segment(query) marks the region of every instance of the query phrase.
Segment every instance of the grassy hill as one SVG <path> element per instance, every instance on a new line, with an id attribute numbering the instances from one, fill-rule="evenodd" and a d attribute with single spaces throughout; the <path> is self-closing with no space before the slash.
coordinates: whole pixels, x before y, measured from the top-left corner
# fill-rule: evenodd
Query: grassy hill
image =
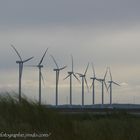
<path id="1" fill-rule="evenodd" d="M 42 139 L 54 140 L 140 140 L 140 116 L 129 115 L 124 112 L 115 112 L 111 114 L 105 115 L 96 115 L 85 113 L 87 114 L 62 114 L 55 111 L 47 108 L 43 106 L 39 106 L 36 102 L 29 101 L 26 99 L 22 99 L 22 101 L 19 105 L 17 98 L 12 98 L 8 95 L 0 97 L 0 134 L 14 134 L 20 133 L 21 134 L 51 134 L 47 139 L 46 137 L 38 138 L 25 138 L 31 140 L 31 139 L 44 140 Z M 18 140 L 26 139 L 24 138 L 16 138 Z M 8 139 L 6 138 L 0 138 L 1 139 Z M 13 135 L 8 135 L 11 136 Z"/>

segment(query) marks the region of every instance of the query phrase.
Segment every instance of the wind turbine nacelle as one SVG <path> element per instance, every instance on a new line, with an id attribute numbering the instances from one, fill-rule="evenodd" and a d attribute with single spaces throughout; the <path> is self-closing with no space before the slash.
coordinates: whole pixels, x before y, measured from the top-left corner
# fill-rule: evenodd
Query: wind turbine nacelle
<path id="1" fill-rule="evenodd" d="M 59 71 L 59 69 L 52 69 L 55 71 Z"/>
<path id="2" fill-rule="evenodd" d="M 102 83 L 103 81 L 104 83 L 104 79 L 95 79 L 98 81 Z"/>
<path id="3" fill-rule="evenodd" d="M 74 72 L 68 72 L 68 74 L 72 74 Z"/>
<path id="4" fill-rule="evenodd" d="M 43 68 L 43 65 L 38 65 L 39 68 Z"/>
<path id="5" fill-rule="evenodd" d="M 24 62 L 21 61 L 16 61 L 17 64 L 22 63 Z"/>
<path id="6" fill-rule="evenodd" d="M 95 80 L 97 78 L 94 77 L 89 78 Z"/>

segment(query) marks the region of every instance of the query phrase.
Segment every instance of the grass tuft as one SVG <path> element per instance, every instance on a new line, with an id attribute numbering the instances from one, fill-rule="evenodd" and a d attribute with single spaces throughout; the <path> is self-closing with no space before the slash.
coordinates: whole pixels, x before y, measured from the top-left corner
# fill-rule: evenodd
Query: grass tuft
<path id="1" fill-rule="evenodd" d="M 125 112 L 115 112 L 112 114 L 102 115 L 84 114 L 63 114 L 59 113 L 54 110 L 48 108 L 37 103 L 27 99 L 26 97 L 22 98 L 21 104 L 18 101 L 18 96 L 11 97 L 10 94 L 7 93 L 0 95 L 0 132 L 8 133 L 12 134 L 20 132 L 25 134 L 32 133 L 52 133 L 50 137 L 46 139 L 53 140 L 60 140 L 64 139 L 65 140 L 140 140 L 140 117 L 136 117 L 132 115 L 129 115 Z M 47 138 L 35 138 L 41 140 Z M 23 138 L 17 138 L 17 140 L 25 139 Z"/>

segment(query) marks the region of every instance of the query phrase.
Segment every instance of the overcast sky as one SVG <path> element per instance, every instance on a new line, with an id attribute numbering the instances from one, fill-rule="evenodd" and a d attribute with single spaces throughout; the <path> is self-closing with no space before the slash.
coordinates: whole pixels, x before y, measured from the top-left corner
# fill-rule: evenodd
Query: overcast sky
<path id="1" fill-rule="evenodd" d="M 39 60 L 46 48 L 50 48 L 44 62 L 45 67 L 43 71 L 46 82 L 42 95 L 44 102 L 54 104 L 55 96 L 55 74 L 53 71 L 54 66 L 53 62 L 49 56 L 52 53 L 57 60 L 59 65 L 68 65 L 67 69 L 61 72 L 59 98 L 61 104 L 68 102 L 69 94 L 69 79 L 63 82 L 63 78 L 67 75 L 67 71 L 71 68 L 70 54 L 74 56 L 75 72 L 84 72 L 86 66 L 88 62 L 93 62 L 95 66 L 97 77 L 102 78 L 105 72 L 106 67 L 110 66 L 112 71 L 113 79 L 122 85 L 121 87 L 113 87 L 114 102 L 125 103 L 140 103 L 140 66 L 139 62 L 140 58 L 140 13 L 140 0 L 69 0 L 5 0 L 0 2 L 0 78 L 0 87 L 1 91 L 18 91 L 18 67 L 15 62 L 18 58 L 9 45 L 12 44 L 16 47 L 24 58 L 32 56 L 36 58 L 27 64 L 36 64 Z M 25 67 L 23 74 L 23 92 L 28 96 L 38 99 L 38 73 L 37 69 Z M 81 104 L 81 85 L 76 81 L 74 81 L 73 97 L 74 103 Z M 101 103 L 101 85 L 96 82 L 96 103 Z M 85 100 L 86 104 L 91 104 L 91 92 L 89 93 L 85 90 L 86 95 Z M 92 76 L 92 69 L 89 67 L 87 78 L 90 86 L 91 85 L 90 76 Z M 108 93 L 105 93 L 106 103 L 110 102 Z M 110 78 L 107 75 L 107 80 Z"/>

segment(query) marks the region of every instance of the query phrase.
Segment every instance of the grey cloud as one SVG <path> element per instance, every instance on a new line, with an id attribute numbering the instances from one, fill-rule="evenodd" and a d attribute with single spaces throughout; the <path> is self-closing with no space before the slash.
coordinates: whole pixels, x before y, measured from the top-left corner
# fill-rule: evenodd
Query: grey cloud
<path id="1" fill-rule="evenodd" d="M 21 26 L 37 24 L 38 25 L 55 24 L 78 23 L 76 24 L 83 23 L 92 23 L 97 24 L 101 23 L 103 24 L 108 23 L 123 22 L 139 22 L 140 17 L 139 15 L 140 11 L 139 7 L 140 3 L 140 1 L 136 0 L 116 0 L 83 0 L 70 0 L 72 1 L 64 0 L 53 0 L 49 1 L 41 0 L 26 0 L 22 1 L 16 0 L 9 1 L 11 0 L 0 1 L 0 18 L 1 22 L 0 24 L 7 25 L 12 25 Z"/>
<path id="2" fill-rule="evenodd" d="M 73 54 L 74 58 L 74 63 L 76 72 L 83 72 L 86 66 L 87 62 L 94 62 L 98 76 L 103 76 L 106 66 L 111 66 L 114 79 L 121 83 L 124 82 L 129 83 L 127 91 L 120 89 L 118 94 L 120 98 L 123 92 L 124 94 L 124 99 L 128 100 L 127 94 L 131 100 L 131 92 L 134 91 L 138 96 L 138 91 L 134 90 L 136 85 L 139 85 L 139 79 L 138 75 L 140 75 L 139 59 L 140 45 L 139 39 L 140 33 L 139 19 L 140 7 L 139 9 L 140 1 L 138 0 L 73 0 L 50 0 L 52 1 L 44 0 L 26 0 L 22 1 L 16 0 L 5 0 L 0 2 L 0 53 L 0 67 L 1 83 L 11 85 L 11 83 L 15 84 L 17 80 L 18 68 L 15 62 L 17 60 L 17 56 L 10 47 L 11 42 L 16 47 L 24 58 L 34 55 L 35 59 L 29 63 L 32 64 L 38 62 L 44 50 L 48 47 L 50 48 L 43 64 L 48 66 L 45 71 L 49 76 L 47 80 L 50 86 L 54 87 L 55 80 L 55 76 L 52 70 L 54 66 L 52 61 L 49 56 L 49 54 L 53 54 L 60 65 L 68 65 L 68 69 L 61 73 L 62 79 L 70 67 L 70 54 Z M 36 72 L 33 76 L 33 70 L 25 69 L 24 74 L 25 82 L 33 78 L 36 82 L 38 79 Z M 80 97 L 81 90 L 80 86 L 76 90 Z M 66 87 L 66 81 L 62 83 L 61 87 Z M 52 93 L 55 88 L 50 88 L 48 92 Z M 87 76 L 91 76 L 91 66 Z M 48 79 L 54 80 L 53 82 L 49 80 Z M 34 93 L 32 89 L 30 92 Z"/>
<path id="3" fill-rule="evenodd" d="M 2 65 L 5 59 L 5 64 L 9 64 L 11 66 L 13 61 L 17 60 L 17 57 L 11 48 L 9 44 L 14 44 L 21 53 L 24 58 L 28 57 L 32 55 L 35 56 L 35 63 L 40 58 L 44 50 L 49 47 L 48 54 L 54 54 L 59 61 L 65 64 L 69 63 L 69 59 L 70 54 L 73 54 L 78 65 L 82 65 L 87 63 L 89 61 L 93 61 L 100 65 L 111 65 L 115 63 L 130 64 L 139 64 L 139 57 L 140 45 L 138 37 L 140 33 L 139 26 L 131 28 L 129 27 L 121 30 L 117 28 L 116 29 L 110 28 L 106 26 L 106 29 L 102 29 L 105 28 L 100 26 L 98 28 L 93 26 L 88 26 L 88 28 L 84 26 L 79 27 L 75 26 L 66 26 L 62 27 L 56 26 L 51 26 L 47 28 L 45 27 L 39 28 L 35 28 L 29 29 L 31 28 L 13 30 L 2 32 L 0 34 L 0 38 L 2 39 L 1 43 L 1 52 L 0 59 Z M 8 61 L 8 57 L 11 58 Z M 48 60 L 48 55 L 47 58 Z"/>

